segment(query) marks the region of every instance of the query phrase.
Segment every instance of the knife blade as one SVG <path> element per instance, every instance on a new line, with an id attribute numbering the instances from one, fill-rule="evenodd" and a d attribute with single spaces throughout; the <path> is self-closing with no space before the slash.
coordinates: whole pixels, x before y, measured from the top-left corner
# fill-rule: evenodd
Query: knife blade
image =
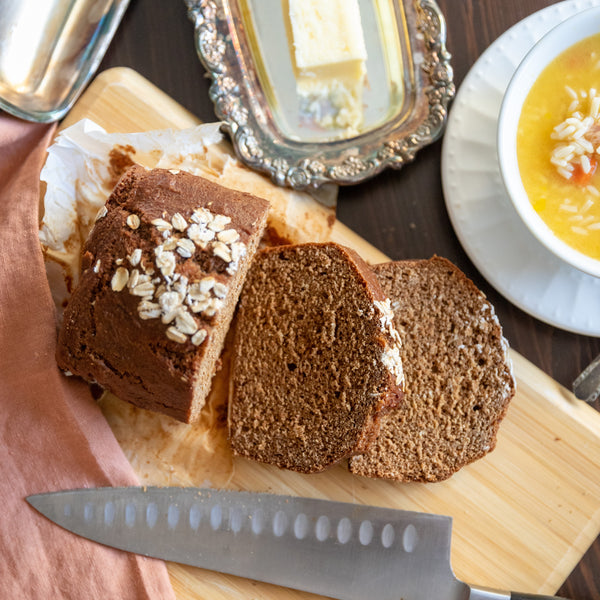
<path id="1" fill-rule="evenodd" d="M 548 599 L 556 597 L 526 595 L 476 588 L 457 579 L 452 570 L 450 559 L 452 518 L 444 516 L 323 500 L 269 494 L 200 488 L 158 487 L 111 487 L 59 491 L 28 496 L 28 503 L 55 523 L 72 532 L 99 543 L 126 551 L 279 585 L 342 600 L 363 600 L 371 596 L 383 600 L 504 600 Z"/>

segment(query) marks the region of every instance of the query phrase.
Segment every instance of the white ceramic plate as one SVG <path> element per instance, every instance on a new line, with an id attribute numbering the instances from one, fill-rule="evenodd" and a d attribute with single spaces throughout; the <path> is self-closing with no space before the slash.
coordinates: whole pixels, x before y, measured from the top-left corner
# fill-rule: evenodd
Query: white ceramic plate
<path id="1" fill-rule="evenodd" d="M 600 336 L 600 279 L 585 274 L 559 260 L 536 239 L 522 222 L 506 194 L 499 169 L 496 147 L 496 132 L 499 110 L 507 85 L 520 62 L 536 42 L 553 27 L 565 19 L 587 8 L 600 5 L 600 0 L 568 0 L 537 12 L 508 30 L 485 51 L 469 72 L 462 84 L 450 113 L 442 151 L 442 181 L 446 204 L 452 224 L 460 241 L 469 257 L 488 282 L 510 301 L 529 314 L 556 327 L 580 334 Z"/>

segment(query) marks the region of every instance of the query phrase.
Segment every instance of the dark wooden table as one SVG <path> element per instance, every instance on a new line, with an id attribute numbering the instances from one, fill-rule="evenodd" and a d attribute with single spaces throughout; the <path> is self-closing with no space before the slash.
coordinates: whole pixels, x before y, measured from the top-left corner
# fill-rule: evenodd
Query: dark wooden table
<path id="1" fill-rule="evenodd" d="M 600 351 L 600 339 L 571 334 L 544 324 L 515 307 L 494 290 L 479 274 L 464 252 L 451 226 L 442 195 L 440 167 L 441 142 L 437 142 L 419 153 L 415 162 L 398 171 L 389 171 L 364 184 L 341 189 L 339 197 L 338 218 L 393 259 L 430 257 L 434 253 L 447 257 L 465 271 L 485 292 L 495 305 L 506 335 L 512 347 L 563 385 L 569 387 L 576 376 Z M 215 116 L 208 95 L 209 81 L 195 54 L 192 23 L 188 20 L 183 0 L 131 0 L 130 7 L 99 70 L 117 66 L 128 66 L 139 72 L 204 121 L 215 121 Z M 447 46 L 451 54 L 457 88 L 481 53 L 508 28 L 532 13 L 554 3 L 550 0 L 437 0 L 446 17 L 448 32 Z M 600 539 L 598 538 L 558 593 L 573 600 L 598 600 L 600 596 Z M 600 401 L 594 405 L 600 411 Z"/>

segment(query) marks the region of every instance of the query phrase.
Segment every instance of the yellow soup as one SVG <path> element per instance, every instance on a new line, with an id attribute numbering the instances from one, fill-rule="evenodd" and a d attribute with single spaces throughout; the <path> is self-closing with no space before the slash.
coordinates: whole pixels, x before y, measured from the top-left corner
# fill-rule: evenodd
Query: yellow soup
<path id="1" fill-rule="evenodd" d="M 517 144 L 518 161 L 523 184 L 534 209 L 559 238 L 575 249 L 595 259 L 600 259 L 600 167 L 600 103 L 600 33 L 585 39 L 569 48 L 548 65 L 533 85 L 525 101 L 519 121 Z"/>

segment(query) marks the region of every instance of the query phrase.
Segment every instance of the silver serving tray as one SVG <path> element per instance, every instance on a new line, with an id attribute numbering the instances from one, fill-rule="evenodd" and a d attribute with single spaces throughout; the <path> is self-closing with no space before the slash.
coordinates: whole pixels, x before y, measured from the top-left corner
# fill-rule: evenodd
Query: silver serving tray
<path id="1" fill-rule="evenodd" d="M 292 63 L 283 12 L 287 3 L 282 0 L 185 0 L 195 27 L 195 38 L 198 55 L 212 79 L 209 95 L 240 159 L 251 168 L 268 174 L 274 183 L 296 189 L 315 188 L 325 183 L 356 184 L 376 175 L 387 167 L 398 168 L 413 160 L 417 151 L 436 140 L 441 134 L 446 121 L 448 105 L 455 92 L 449 54 L 446 49 L 446 28 L 443 16 L 433 0 L 359 0 L 368 55 L 367 69 L 368 83 L 364 96 L 364 124 L 358 132 L 308 127 L 297 118 L 298 107 Z"/>

